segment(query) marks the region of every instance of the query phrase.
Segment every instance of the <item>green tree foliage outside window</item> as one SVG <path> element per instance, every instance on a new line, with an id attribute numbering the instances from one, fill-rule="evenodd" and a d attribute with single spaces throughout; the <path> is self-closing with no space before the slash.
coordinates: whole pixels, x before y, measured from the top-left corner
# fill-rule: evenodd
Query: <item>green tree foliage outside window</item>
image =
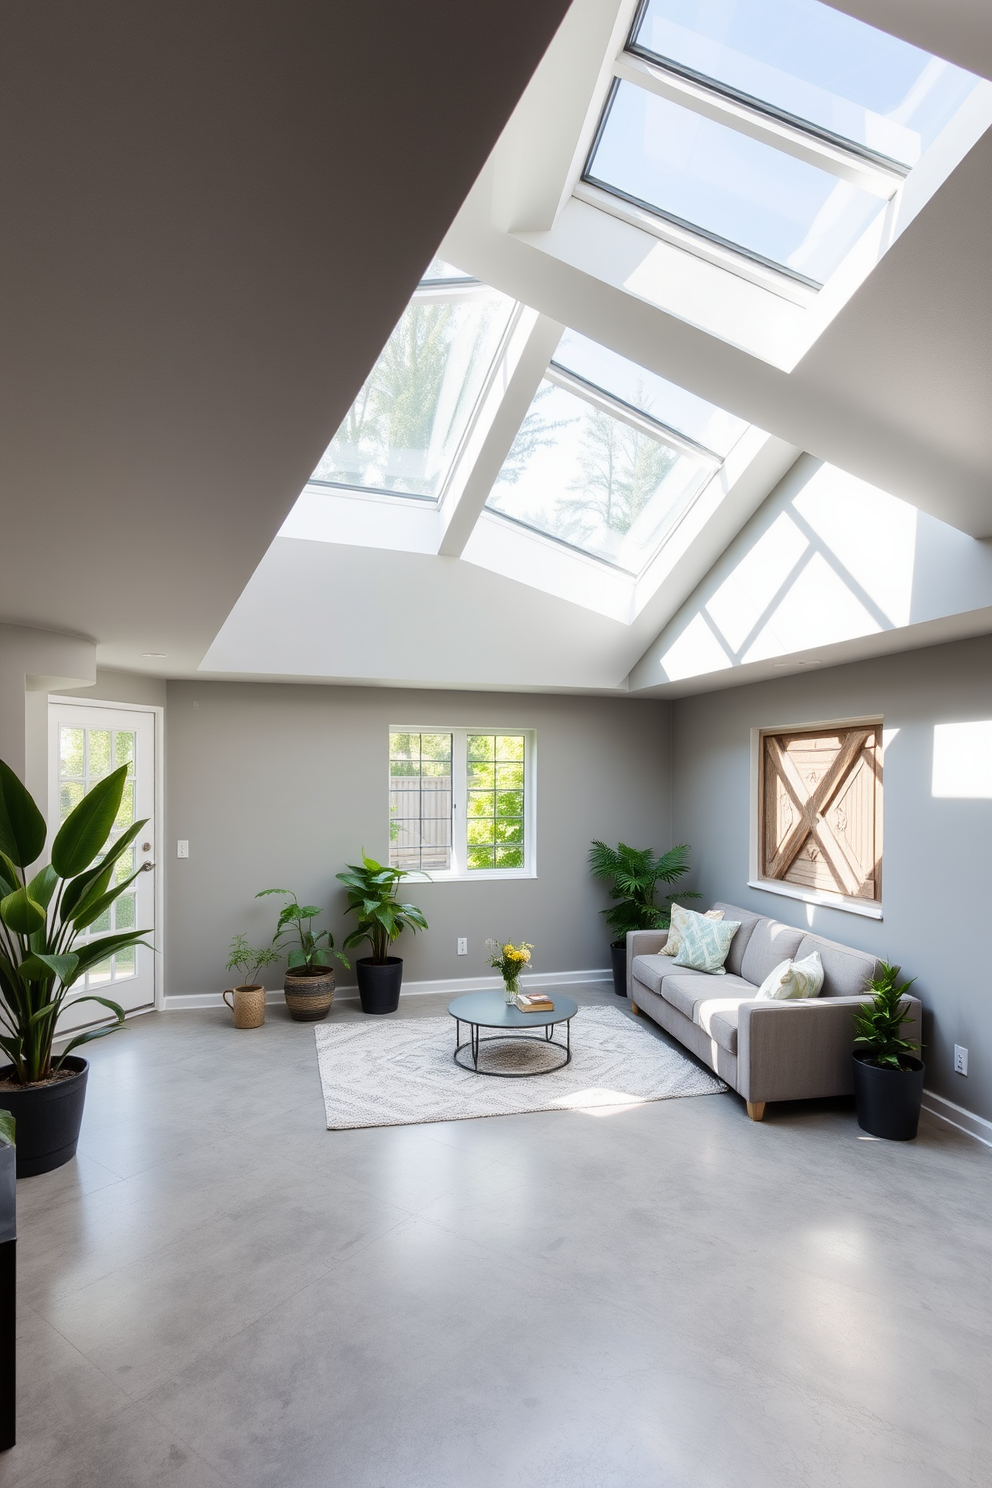
<path id="1" fill-rule="evenodd" d="M 467 741 L 467 859 L 469 870 L 525 867 L 525 743 L 523 734 L 469 734 Z"/>

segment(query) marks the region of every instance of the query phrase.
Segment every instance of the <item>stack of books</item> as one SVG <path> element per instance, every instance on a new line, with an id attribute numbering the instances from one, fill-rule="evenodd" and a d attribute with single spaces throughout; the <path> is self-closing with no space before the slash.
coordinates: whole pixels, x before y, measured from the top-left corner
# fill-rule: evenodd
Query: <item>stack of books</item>
<path id="1" fill-rule="evenodd" d="M 516 998 L 516 1005 L 521 1012 L 554 1011 L 554 1003 L 543 993 L 536 992 L 531 994 L 519 993 Z"/>

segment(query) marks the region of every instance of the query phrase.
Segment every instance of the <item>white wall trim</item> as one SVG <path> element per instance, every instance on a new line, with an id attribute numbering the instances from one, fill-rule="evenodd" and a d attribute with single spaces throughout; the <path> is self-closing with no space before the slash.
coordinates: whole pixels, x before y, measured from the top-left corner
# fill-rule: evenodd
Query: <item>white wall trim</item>
<path id="1" fill-rule="evenodd" d="M 403 981 L 402 995 L 420 995 L 497 990 L 502 987 L 502 980 L 497 975 L 471 978 L 457 978 L 417 981 Z M 612 982 L 612 972 L 609 968 L 526 974 L 520 978 L 521 985 L 530 986 L 567 986 L 604 981 Z M 165 995 L 164 1010 L 187 1010 L 225 1006 L 221 991 L 208 993 L 184 995 Z M 334 998 L 344 1001 L 357 1000 L 357 984 L 337 986 Z M 268 989 L 266 999 L 267 1003 L 279 1003 L 283 997 L 282 989 Z"/>
<path id="2" fill-rule="evenodd" d="M 928 1090 L 924 1090 L 923 1101 L 923 1109 L 986 1145 L 992 1148 L 992 1122 Z"/>

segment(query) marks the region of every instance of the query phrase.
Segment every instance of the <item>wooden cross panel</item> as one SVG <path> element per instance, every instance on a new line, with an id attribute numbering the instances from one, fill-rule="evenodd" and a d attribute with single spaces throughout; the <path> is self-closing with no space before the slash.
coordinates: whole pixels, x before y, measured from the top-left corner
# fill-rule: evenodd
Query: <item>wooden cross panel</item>
<path id="1" fill-rule="evenodd" d="M 762 736 L 760 801 L 761 805 L 761 876 L 824 891 L 877 902 L 881 897 L 881 730 L 874 724 L 814 732 L 767 733 Z"/>

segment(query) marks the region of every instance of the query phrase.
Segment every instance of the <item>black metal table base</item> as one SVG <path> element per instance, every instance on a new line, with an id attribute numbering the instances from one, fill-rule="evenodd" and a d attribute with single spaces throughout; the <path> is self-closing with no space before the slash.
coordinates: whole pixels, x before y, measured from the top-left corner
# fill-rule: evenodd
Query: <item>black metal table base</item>
<path id="1" fill-rule="evenodd" d="M 460 1025 L 462 1020 L 456 1018 L 456 1047 L 452 1060 L 461 1068 L 471 1072 L 493 1077 L 515 1079 L 536 1077 L 561 1070 L 571 1061 L 570 1038 L 570 1019 L 565 1020 L 566 1040 L 564 1044 L 552 1037 L 557 1024 L 545 1025 L 542 1038 L 538 1033 L 502 1033 L 485 1036 L 480 1036 L 480 1027 L 485 1025 L 467 1024 L 471 1031 L 469 1040 L 460 1042 Z M 566 1057 L 553 1065 L 535 1070 L 505 1071 L 480 1068 L 478 1063 L 480 1043 L 503 1041 L 522 1043 L 535 1043 L 556 1048 L 563 1052 Z M 468 1064 L 458 1057 L 465 1048 L 471 1050 L 472 1064 Z"/>

